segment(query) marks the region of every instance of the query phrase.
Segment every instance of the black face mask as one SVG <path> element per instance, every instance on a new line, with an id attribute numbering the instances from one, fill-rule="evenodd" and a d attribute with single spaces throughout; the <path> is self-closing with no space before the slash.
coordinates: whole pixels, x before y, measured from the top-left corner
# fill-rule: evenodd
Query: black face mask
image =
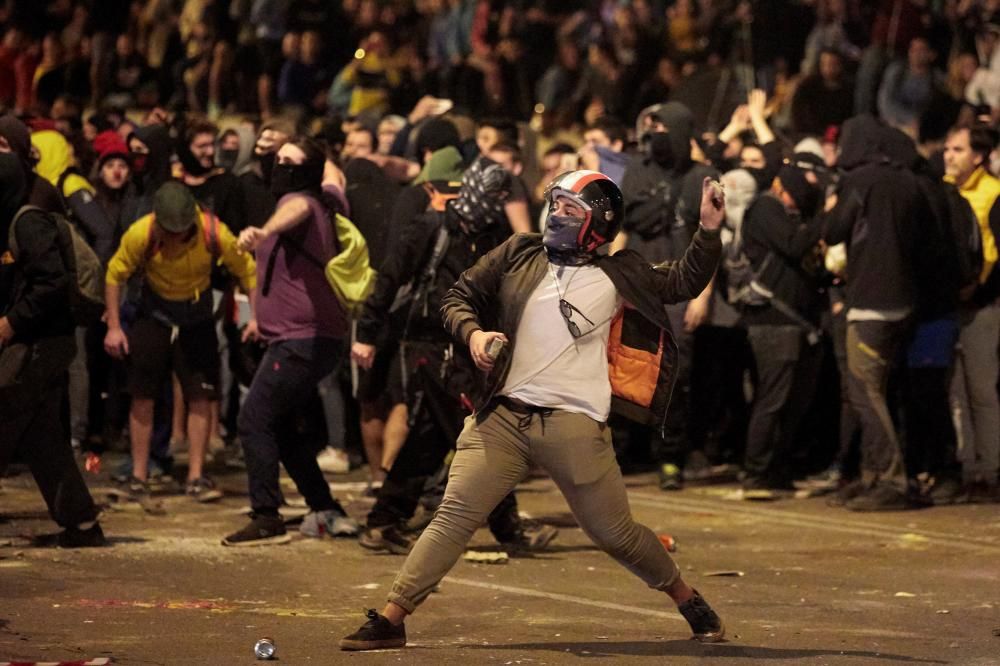
<path id="1" fill-rule="evenodd" d="M 648 135 L 648 152 L 652 160 L 662 167 L 668 169 L 674 166 L 675 162 L 675 157 L 669 132 L 654 132 Z"/>
<path id="2" fill-rule="evenodd" d="M 218 165 L 227 171 L 232 171 L 236 164 L 239 153 L 239 149 L 221 149 L 217 151 L 217 161 Z"/>
<path id="3" fill-rule="evenodd" d="M 319 192 L 322 183 L 323 169 L 323 163 L 298 165 L 290 164 L 275 164 L 271 176 L 271 191 L 274 196 L 279 198 L 289 193 L 306 191 Z"/>
<path id="4" fill-rule="evenodd" d="M 740 167 L 750 173 L 757 184 L 757 192 L 765 192 L 770 189 L 773 178 L 768 179 L 768 172 L 765 168 L 749 167 Z"/>
<path id="5" fill-rule="evenodd" d="M 186 174 L 196 177 L 204 176 L 208 174 L 212 171 L 213 167 L 205 167 L 194 155 L 187 144 L 181 144 L 177 150 L 177 154 L 180 161 Z"/>
<path id="6" fill-rule="evenodd" d="M 261 174 L 264 181 L 269 185 L 270 185 L 274 168 L 276 163 L 276 153 L 272 152 L 257 155 L 257 157 L 261 168 Z"/>

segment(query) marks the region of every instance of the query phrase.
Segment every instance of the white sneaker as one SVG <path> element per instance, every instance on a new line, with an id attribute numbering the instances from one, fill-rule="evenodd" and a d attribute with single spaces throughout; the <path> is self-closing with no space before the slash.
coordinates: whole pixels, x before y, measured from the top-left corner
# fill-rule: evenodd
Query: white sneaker
<path id="1" fill-rule="evenodd" d="M 343 474 L 350 471 L 350 462 L 346 451 L 342 449 L 337 449 L 328 446 L 317 455 L 317 461 L 321 470 L 325 472 L 337 474 Z"/>

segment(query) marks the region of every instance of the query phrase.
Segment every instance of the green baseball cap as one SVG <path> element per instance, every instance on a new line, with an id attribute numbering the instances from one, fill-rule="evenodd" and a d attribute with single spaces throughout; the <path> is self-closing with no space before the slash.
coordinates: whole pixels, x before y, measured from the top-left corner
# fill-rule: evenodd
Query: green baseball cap
<path id="1" fill-rule="evenodd" d="M 195 225 L 197 218 L 197 209 L 195 199 L 189 188 L 177 181 L 168 181 L 154 193 L 153 208 L 156 223 L 164 230 L 171 233 L 182 233 Z"/>

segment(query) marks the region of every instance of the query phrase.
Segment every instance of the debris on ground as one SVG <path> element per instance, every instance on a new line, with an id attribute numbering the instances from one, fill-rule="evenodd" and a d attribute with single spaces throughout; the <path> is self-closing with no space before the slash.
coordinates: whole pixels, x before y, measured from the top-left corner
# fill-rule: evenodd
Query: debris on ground
<path id="1" fill-rule="evenodd" d="M 486 552 L 469 550 L 463 555 L 463 559 L 474 563 L 495 564 L 506 564 L 509 560 L 509 555 L 505 552 Z"/>

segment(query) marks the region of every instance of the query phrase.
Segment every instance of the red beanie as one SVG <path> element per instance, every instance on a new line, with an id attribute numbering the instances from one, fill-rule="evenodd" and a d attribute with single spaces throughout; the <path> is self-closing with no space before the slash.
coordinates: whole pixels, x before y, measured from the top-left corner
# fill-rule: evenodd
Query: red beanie
<path id="1" fill-rule="evenodd" d="M 110 158 L 115 157 L 128 160 L 128 148 L 123 138 L 115 130 L 107 130 L 97 135 L 94 140 L 93 145 L 94 149 L 98 156 L 98 169 Z"/>

